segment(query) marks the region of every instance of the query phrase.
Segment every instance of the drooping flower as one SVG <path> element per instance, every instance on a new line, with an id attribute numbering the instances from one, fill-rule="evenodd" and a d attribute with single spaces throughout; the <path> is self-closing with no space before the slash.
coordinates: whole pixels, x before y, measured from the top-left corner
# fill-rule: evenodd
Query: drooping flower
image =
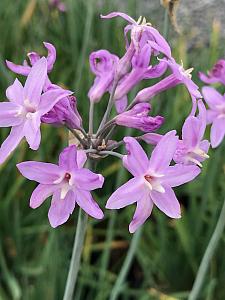
<path id="1" fill-rule="evenodd" d="M 58 102 L 55 105 L 48 113 L 43 116 L 42 115 L 41 121 L 44 123 L 51 124 L 55 126 L 65 125 L 73 129 L 80 129 L 82 125 L 82 119 L 77 109 L 77 101 L 75 97 L 73 96 L 69 96 L 62 99 Z"/>
<path id="2" fill-rule="evenodd" d="M 38 207 L 50 196 L 52 196 L 51 205 L 48 214 L 49 221 L 52 227 L 56 227 L 66 222 L 73 211 L 76 203 L 88 214 L 93 217 L 101 220 L 104 216 L 102 211 L 92 197 L 90 191 L 97 189 L 102 187 L 104 179 L 102 175 L 94 173 L 88 169 L 83 167 L 87 158 L 85 153 L 83 150 L 77 151 L 76 146 L 72 145 L 63 150 L 59 157 L 59 163 L 58 165 L 47 163 L 32 161 L 23 162 L 16 165 L 22 175 L 30 180 L 33 180 L 39 183 L 39 184 L 33 192 L 30 201 L 30 206 L 34 209 Z"/>
<path id="3" fill-rule="evenodd" d="M 25 137 L 31 149 L 37 150 L 40 144 L 41 138 L 40 126 L 41 122 L 41 117 L 51 110 L 56 103 L 61 99 L 72 94 L 71 92 L 59 88 L 57 89 L 50 90 L 42 94 L 47 75 L 47 60 L 43 57 L 32 67 L 25 83 L 24 88 L 18 79 L 15 80 L 13 84 L 6 91 L 6 95 L 10 102 L 0 102 L 0 127 L 12 127 L 10 134 L 2 144 L 0 148 L 0 163 L 3 163 L 24 137 Z"/>
<path id="4" fill-rule="evenodd" d="M 217 83 L 217 82 L 221 83 L 225 85 L 225 60 L 223 59 L 221 59 L 217 61 L 217 62 L 213 67 L 208 73 L 206 76 L 203 72 L 199 72 L 199 76 L 202 81 L 207 84 Z"/>
<path id="5" fill-rule="evenodd" d="M 123 165 L 134 177 L 113 193 L 107 202 L 106 208 L 113 209 L 119 209 L 131 204 L 137 202 L 136 210 L 132 221 L 129 226 L 129 231 L 132 233 L 136 231 L 138 227 L 142 225 L 150 215 L 154 204 L 163 212 L 168 216 L 172 218 L 180 218 L 181 216 L 180 206 L 178 201 L 172 188 L 192 180 L 200 173 L 200 169 L 194 165 L 187 166 L 178 164 L 173 166 L 169 166 L 173 156 L 176 150 L 178 139 L 175 135 L 176 131 L 171 131 L 162 138 L 153 151 L 149 161 L 146 154 L 138 142 L 133 137 L 125 137 L 124 140 L 128 154 L 123 159 Z"/>
<path id="6" fill-rule="evenodd" d="M 161 116 L 152 117 L 148 115 L 151 108 L 150 104 L 146 103 L 140 103 L 136 105 L 130 110 L 120 114 L 115 117 L 115 124 L 123 126 L 133 128 L 141 130 L 145 132 L 149 132 L 153 131 L 157 129 L 161 126 L 165 119 Z"/>
<path id="7" fill-rule="evenodd" d="M 207 122 L 208 124 L 212 124 L 210 135 L 210 141 L 213 148 L 216 148 L 222 141 L 225 135 L 225 95 L 222 95 L 212 87 L 208 87 L 206 86 L 202 88 L 202 92 L 205 100 L 209 107 L 207 111 Z"/>
<path id="8" fill-rule="evenodd" d="M 184 84 L 187 88 L 192 98 L 194 106 L 192 113 L 193 114 L 195 113 L 196 107 L 196 100 L 194 99 L 203 98 L 198 90 L 199 89 L 197 85 L 192 81 L 191 76 L 191 72 L 193 69 L 184 70 L 183 66 L 176 63 L 176 62 L 173 58 L 167 59 L 169 60 L 164 59 L 160 60 L 168 64 L 173 73 L 154 85 L 150 87 L 144 89 L 139 92 L 136 96 L 134 101 L 138 103 L 139 102 L 145 102 L 151 100 L 153 97 L 161 92 L 176 86 L 176 85 L 180 84 Z"/>

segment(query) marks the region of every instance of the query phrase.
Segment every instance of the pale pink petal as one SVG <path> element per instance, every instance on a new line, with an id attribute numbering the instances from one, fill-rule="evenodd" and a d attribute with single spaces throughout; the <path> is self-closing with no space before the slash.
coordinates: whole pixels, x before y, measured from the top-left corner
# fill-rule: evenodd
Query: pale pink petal
<path id="1" fill-rule="evenodd" d="M 24 90 L 24 98 L 34 105 L 38 106 L 40 101 L 41 94 L 47 77 L 47 62 L 46 58 L 43 57 L 32 67 L 30 72 L 25 83 Z"/>
<path id="2" fill-rule="evenodd" d="M 0 102 L 0 127 L 6 127 L 15 126 L 21 124 L 23 121 L 21 117 L 19 117 L 19 115 L 21 108 L 22 107 L 17 104 L 12 102 Z"/>
<path id="3" fill-rule="evenodd" d="M 198 139 L 199 141 L 202 140 L 203 137 L 206 129 L 206 109 L 204 104 L 202 100 L 198 100 L 198 105 L 199 113 L 198 118 L 200 121 L 200 127 Z"/>
<path id="4" fill-rule="evenodd" d="M 212 124 L 210 136 L 210 140 L 212 147 L 212 148 L 216 148 L 222 141 L 225 135 L 225 118 L 216 118 L 213 122 Z"/>
<path id="5" fill-rule="evenodd" d="M 197 176 L 199 175 L 201 171 L 200 168 L 194 165 L 189 165 L 177 164 L 173 166 L 169 166 L 168 168 L 164 173 L 164 175 L 166 176 L 162 177 L 161 182 L 162 184 L 167 186 L 174 187 L 181 185 L 188 182 L 192 180 Z"/>
<path id="6" fill-rule="evenodd" d="M 49 221 L 52 227 L 55 228 L 60 225 L 61 225 L 67 221 L 74 210 L 75 206 L 75 194 L 71 191 L 69 191 L 64 199 L 60 199 L 60 192 L 56 190 L 53 195 L 50 208 L 48 214 Z"/>
<path id="7" fill-rule="evenodd" d="M 145 196 L 147 189 L 144 182 L 144 179 L 140 177 L 140 178 L 135 177 L 131 179 L 126 183 L 120 187 L 111 195 L 106 204 L 106 208 L 111 209 L 119 209 L 131 204 L 140 200 Z"/>
<path id="8" fill-rule="evenodd" d="M 15 79 L 14 83 L 10 86 L 7 88 L 6 93 L 6 97 L 12 102 L 19 104 L 23 104 L 24 98 L 23 87 L 19 80 L 17 79 Z"/>
<path id="9" fill-rule="evenodd" d="M 39 183 L 46 184 L 52 184 L 61 176 L 60 167 L 54 164 L 41 162 L 31 161 L 27 161 L 17 164 L 17 167 L 22 175 L 30 180 L 33 180 Z"/>
<path id="10" fill-rule="evenodd" d="M 12 127 L 11 131 L 9 135 L 6 139 L 2 144 L 0 148 L 0 164 L 2 164 L 10 155 L 15 149 L 18 145 L 24 136 L 23 125 L 19 125 L 19 126 Z"/>
<path id="11" fill-rule="evenodd" d="M 186 119 L 182 128 L 182 140 L 184 141 L 185 145 L 191 148 L 192 147 L 196 147 L 200 140 L 199 139 L 200 133 L 201 123 L 197 117 L 191 116 Z"/>
<path id="12" fill-rule="evenodd" d="M 208 152 L 210 145 L 209 141 L 208 140 L 204 140 L 200 142 L 199 147 L 199 148 L 205 152 L 205 153 L 209 153 Z"/>
<path id="13" fill-rule="evenodd" d="M 19 74 L 24 76 L 28 76 L 29 72 L 30 74 L 31 68 L 30 66 L 18 65 L 10 61 L 6 60 L 6 64 L 9 69 L 13 72 L 17 74 Z"/>
<path id="14" fill-rule="evenodd" d="M 219 116 L 219 112 L 214 110 L 208 109 L 206 113 L 207 124 L 209 124 L 213 123 L 214 119 L 215 119 Z"/>
<path id="15" fill-rule="evenodd" d="M 35 189 L 32 194 L 30 200 L 30 207 L 34 209 L 38 207 L 49 197 L 57 190 L 59 189 L 58 185 L 50 185 L 52 184 L 47 185 L 43 184 L 39 184 Z"/>
<path id="16" fill-rule="evenodd" d="M 90 192 L 76 189 L 75 193 L 76 197 L 76 201 L 79 206 L 88 214 L 93 217 L 97 219 L 101 219 L 105 216 L 104 215 L 102 211 L 98 205 L 94 200 Z"/>
<path id="17" fill-rule="evenodd" d="M 145 134 L 141 136 L 140 135 L 141 140 L 142 140 L 149 144 L 153 145 L 157 145 L 157 144 L 161 139 L 164 136 L 159 134 L 153 133 L 148 133 L 146 134 Z"/>
<path id="18" fill-rule="evenodd" d="M 80 189 L 88 191 L 97 189 L 102 187 L 104 182 L 104 177 L 100 174 L 96 174 L 89 170 L 82 168 L 84 169 L 79 169 L 75 171 L 72 175 L 72 180 L 77 188 Z"/>
<path id="19" fill-rule="evenodd" d="M 159 173 L 168 167 L 171 161 L 176 150 L 178 141 L 178 137 L 176 136 L 176 132 L 175 130 L 169 132 L 161 138 L 161 139 L 156 146 L 153 151 L 150 159 L 149 168 L 156 173 L 159 172 Z"/>
<path id="20" fill-rule="evenodd" d="M 149 162 L 148 158 L 146 154 L 140 145 L 134 138 L 130 137 L 125 137 L 124 140 L 126 147 L 127 152 L 128 154 L 123 157 L 123 164 L 126 169 L 133 175 L 135 176 L 142 175 L 145 173 L 148 168 L 148 164 Z"/>
<path id="21" fill-rule="evenodd" d="M 225 100 L 223 96 L 214 88 L 212 87 L 204 86 L 202 89 L 202 93 L 206 102 L 211 109 L 215 109 L 215 107 L 219 105 L 223 105 L 225 104 Z"/>
<path id="22" fill-rule="evenodd" d="M 43 43 L 45 47 L 48 51 L 47 62 L 47 67 L 49 73 L 53 68 L 54 62 L 55 64 L 56 56 L 56 50 L 54 46 L 51 43 L 45 42 Z"/>
<path id="23" fill-rule="evenodd" d="M 149 198 L 149 194 L 146 194 L 144 198 L 140 199 L 137 203 L 137 206 L 134 214 L 133 219 L 129 225 L 129 229 L 130 233 L 134 233 L 146 220 L 150 215 L 152 211 L 153 205 L 153 203 L 150 197 Z"/>
<path id="24" fill-rule="evenodd" d="M 30 61 L 30 63 L 32 66 L 40 59 L 40 55 L 38 53 L 34 52 L 31 52 L 27 54 L 28 57 Z"/>
<path id="25" fill-rule="evenodd" d="M 87 156 L 85 152 L 86 151 L 80 150 L 78 150 L 77 153 L 77 162 L 78 168 L 82 168 L 85 164 L 87 160 Z"/>
<path id="26" fill-rule="evenodd" d="M 128 101 L 127 95 L 126 95 L 121 98 L 116 100 L 115 103 L 116 110 L 118 114 L 119 114 L 125 111 L 126 107 L 127 107 Z"/>
<path id="27" fill-rule="evenodd" d="M 75 145 L 70 145 L 72 146 L 67 147 L 60 153 L 59 160 L 59 166 L 65 170 L 66 171 L 71 171 L 78 168 L 77 161 L 77 149 Z"/>
<path id="28" fill-rule="evenodd" d="M 100 15 L 101 18 L 106 19 L 117 17 L 119 17 L 117 16 L 121 17 L 127 21 L 131 24 L 136 24 L 136 21 L 132 18 L 126 14 L 125 13 L 117 12 L 113 12 L 111 13 L 107 14 L 109 15 Z"/>
<path id="29" fill-rule="evenodd" d="M 41 121 L 39 116 L 36 112 L 30 119 L 27 119 L 24 125 L 24 134 L 27 141 L 29 145 L 32 150 L 36 150 L 39 148 L 41 139 L 41 134 L 40 129 Z"/>
<path id="30" fill-rule="evenodd" d="M 154 191 L 151 192 L 151 197 L 155 205 L 163 212 L 168 216 L 172 218 L 180 218 L 181 216 L 181 212 L 180 205 L 173 190 L 171 188 L 167 187 L 165 187 L 165 192 L 163 193 L 158 192 Z"/>

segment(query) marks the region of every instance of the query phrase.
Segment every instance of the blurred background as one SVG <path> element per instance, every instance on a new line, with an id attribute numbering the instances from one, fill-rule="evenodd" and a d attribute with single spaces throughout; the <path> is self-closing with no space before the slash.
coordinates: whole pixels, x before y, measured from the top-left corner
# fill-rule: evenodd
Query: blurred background
<path id="1" fill-rule="evenodd" d="M 141 15 L 145 16 L 162 34 L 166 35 L 177 61 L 182 60 L 186 68 L 194 67 L 193 78 L 201 88 L 202 84 L 197 77 L 198 71 L 208 71 L 219 57 L 224 57 L 225 20 L 224 15 L 225 4 L 223 0 L 180 1 L 173 12 L 171 21 L 166 14 L 164 6 L 157 0 L 122 1 L 98 0 L 64 0 L 65 11 L 51 5 L 48 0 L 20 0 L 14 1 L 0 0 L 0 94 L 3 102 L 5 98 L 5 89 L 15 80 L 15 75 L 5 68 L 5 58 L 18 64 L 22 62 L 28 52 L 33 51 L 46 55 L 42 42 L 47 41 L 53 43 L 57 50 L 57 60 L 50 76 L 52 81 L 75 91 L 78 101 L 79 110 L 85 121 L 88 115 L 88 101 L 87 94 L 94 78 L 89 69 L 89 55 L 93 50 L 106 49 L 119 55 L 124 53 L 123 27 L 125 23 L 122 19 L 100 20 L 99 15 L 114 11 L 124 11 L 136 19 Z M 29 197 L 36 184 L 21 177 L 15 166 L 17 162 L 25 160 L 37 160 L 56 163 L 60 151 L 67 143 L 67 131 L 63 128 L 58 129 L 45 125 L 42 129 L 42 147 L 36 152 L 29 150 L 27 145 L 23 142 L 8 162 L 0 166 L 0 300 L 40 300 L 53 300 L 62 299 L 72 247 L 77 210 L 66 224 L 56 229 L 51 228 L 47 220 L 48 200 L 37 210 L 29 209 Z M 210 159 L 204 163 L 202 173 L 195 181 L 175 189 L 182 206 L 183 218 L 177 221 L 171 220 L 155 209 L 151 217 L 143 227 L 134 260 L 120 294 L 120 299 L 152 299 L 167 300 L 186 299 L 194 281 L 200 262 L 216 224 L 225 196 L 224 176 L 225 166 L 225 141 L 219 148 L 209 153 Z M 108 298 L 128 249 L 132 236 L 128 231 L 128 225 L 135 208 L 131 206 L 116 212 L 105 211 L 105 219 L 100 222 L 90 218 L 86 236 L 81 269 L 74 299 L 78 300 L 89 299 L 103 300 Z M 184 120 L 191 108 L 191 100 L 184 87 L 179 86 L 161 94 L 153 102 L 153 110 L 165 116 L 167 121 L 161 130 L 162 133 L 175 128 L 179 131 Z M 216 300 L 225 299 L 225 258 L 224 254 L 225 235 L 223 235 L 209 268 L 199 299 Z M 95 195 L 102 209 L 112 191 L 128 179 L 128 173 L 121 168 L 120 162 L 112 157 L 99 164 L 98 170 L 106 177 L 105 188 Z M 106 105 L 107 96 L 99 105 L 98 114 L 95 119 L 97 125 Z M 8 134 L 8 129 L 0 129 L 1 143 Z M 118 131 L 118 139 L 125 133 L 123 128 L 123 133 Z M 136 133 L 126 129 L 126 135 Z M 219 85 L 219 90 L 224 92 Z"/>

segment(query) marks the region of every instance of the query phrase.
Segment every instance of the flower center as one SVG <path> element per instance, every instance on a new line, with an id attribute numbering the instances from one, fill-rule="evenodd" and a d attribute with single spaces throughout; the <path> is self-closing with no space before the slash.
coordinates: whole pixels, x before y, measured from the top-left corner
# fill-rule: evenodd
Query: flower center
<path id="1" fill-rule="evenodd" d="M 65 180 L 69 182 L 69 181 L 71 178 L 71 174 L 67 173 L 66 173 L 64 177 Z"/>
<path id="2" fill-rule="evenodd" d="M 146 184 L 148 188 L 152 191 L 154 190 L 158 192 L 163 193 L 165 192 L 165 190 L 161 184 L 160 180 L 159 179 L 159 178 L 165 176 L 163 175 L 152 175 L 148 174 L 144 176 L 145 181 L 146 179 Z"/>

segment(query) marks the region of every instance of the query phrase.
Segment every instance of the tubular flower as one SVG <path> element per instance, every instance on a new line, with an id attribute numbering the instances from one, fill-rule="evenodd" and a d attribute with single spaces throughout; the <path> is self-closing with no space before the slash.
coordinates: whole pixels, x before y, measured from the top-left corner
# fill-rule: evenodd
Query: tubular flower
<path id="1" fill-rule="evenodd" d="M 33 180 L 39 183 L 38 187 L 32 193 L 30 201 L 30 206 L 35 209 L 41 205 L 48 197 L 52 195 L 52 199 L 50 208 L 48 214 L 49 221 L 52 227 L 56 227 L 66 222 L 73 211 L 76 203 L 88 214 L 93 217 L 101 220 L 104 216 L 102 211 L 92 197 L 90 191 L 97 189 L 102 187 L 104 180 L 103 176 L 99 174 L 96 174 L 85 168 L 83 168 L 85 162 L 87 158 L 85 152 L 81 150 L 77 151 L 76 146 L 74 145 L 68 147 L 63 150 L 59 157 L 59 164 L 57 165 L 49 163 L 31 161 L 23 162 L 16 165 L 22 175 L 30 180 Z"/>
<path id="2" fill-rule="evenodd" d="M 207 111 L 207 122 L 208 124 L 212 124 L 210 135 L 210 139 L 212 147 L 215 148 L 221 143 L 225 135 L 225 95 L 222 95 L 217 91 L 214 88 L 205 86 L 202 90 L 203 95 L 205 100 L 209 107 Z"/>
<path id="3" fill-rule="evenodd" d="M 42 94 L 43 89 L 47 75 L 47 60 L 43 57 L 32 67 L 25 84 L 24 88 L 18 79 L 15 80 L 13 84 L 6 91 L 6 95 L 10 102 L 4 102 L 0 103 L 0 127 L 12 127 L 10 134 L 3 143 L 0 148 L 0 163 L 3 163 L 24 137 L 25 137 L 31 149 L 37 150 L 40 144 L 41 136 L 40 129 L 41 117 L 51 110 L 58 101 L 64 97 L 69 96 L 72 92 L 61 89 L 50 90 Z"/>
<path id="4" fill-rule="evenodd" d="M 151 109 L 151 108 L 150 104 L 146 103 L 141 103 L 136 105 L 130 110 L 125 112 L 124 112 L 118 115 L 115 119 L 115 124 L 123 126 L 133 128 L 141 130 L 145 132 L 149 132 L 153 131 L 157 129 L 163 124 L 164 120 L 164 118 L 160 116 L 152 117 L 148 116 L 148 114 Z"/>
<path id="5" fill-rule="evenodd" d="M 163 212 L 168 216 L 172 218 L 180 218 L 181 216 L 180 206 L 178 201 L 172 188 L 192 180 L 200 173 L 200 169 L 196 166 L 189 166 L 179 165 L 169 166 L 177 146 L 178 139 L 175 135 L 175 131 L 169 132 L 162 138 L 153 151 L 149 161 L 147 156 L 137 141 L 131 137 L 125 137 L 124 140 L 128 154 L 124 156 L 123 161 L 124 166 L 134 177 L 115 191 L 107 201 L 106 208 L 113 209 L 119 209 L 131 204 L 137 202 L 137 206 L 132 221 L 129 226 L 129 231 L 132 233 L 136 231 L 146 220 L 150 215 L 154 204 Z"/>
<path id="6" fill-rule="evenodd" d="M 223 84 L 224 86 L 225 84 L 225 60 L 223 59 L 221 59 L 217 61 L 217 62 L 213 67 L 208 73 L 206 76 L 203 72 L 199 72 L 199 77 L 204 83 L 209 84 L 216 83 L 218 82 Z"/>

